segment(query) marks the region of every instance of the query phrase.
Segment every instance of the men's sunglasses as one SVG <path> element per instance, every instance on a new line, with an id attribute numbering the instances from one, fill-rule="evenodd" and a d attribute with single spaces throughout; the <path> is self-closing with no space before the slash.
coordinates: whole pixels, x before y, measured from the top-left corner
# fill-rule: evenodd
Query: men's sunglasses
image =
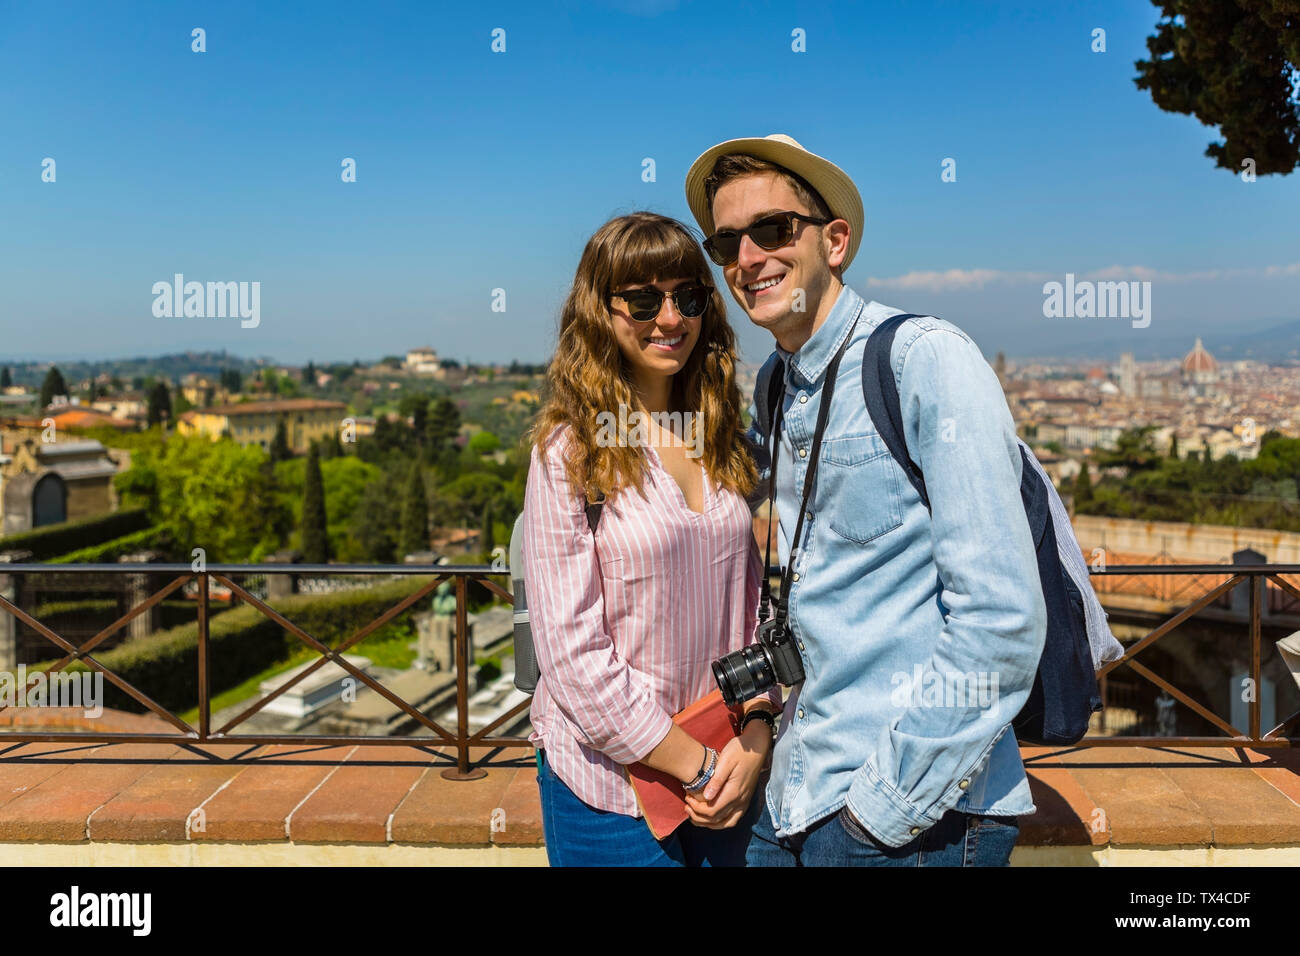
<path id="1" fill-rule="evenodd" d="M 738 230 L 719 230 L 705 240 L 703 246 L 714 262 L 721 266 L 729 266 L 738 260 L 741 241 L 747 234 L 753 242 L 764 250 L 772 251 L 790 244 L 795 234 L 795 221 L 799 220 L 814 225 L 826 225 L 832 220 L 814 217 L 795 212 L 785 211 L 766 216 L 757 220 L 746 228 Z"/>
<path id="2" fill-rule="evenodd" d="M 656 319 L 660 312 L 666 294 L 656 288 L 646 288 L 611 293 L 612 297 L 620 298 L 625 302 L 632 318 L 640 322 L 648 322 Z M 710 286 L 698 285 L 680 287 L 670 293 L 678 312 L 685 317 L 696 317 L 703 314 L 707 307 L 713 290 Z"/>

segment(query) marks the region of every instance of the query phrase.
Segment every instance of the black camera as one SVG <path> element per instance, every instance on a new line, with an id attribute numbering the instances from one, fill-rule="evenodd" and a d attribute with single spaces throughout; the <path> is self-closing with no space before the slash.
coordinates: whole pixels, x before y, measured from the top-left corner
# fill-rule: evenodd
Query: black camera
<path id="1" fill-rule="evenodd" d="M 727 706 L 748 700 L 766 691 L 775 684 L 791 686 L 804 680 L 805 674 L 793 636 L 783 621 L 773 619 L 760 623 L 757 628 L 756 642 L 712 662 L 712 670 Z"/>

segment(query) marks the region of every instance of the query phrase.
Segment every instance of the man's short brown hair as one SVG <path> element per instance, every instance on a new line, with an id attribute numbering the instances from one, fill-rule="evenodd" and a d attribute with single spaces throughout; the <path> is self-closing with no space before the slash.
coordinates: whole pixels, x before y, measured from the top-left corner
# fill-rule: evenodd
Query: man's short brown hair
<path id="1" fill-rule="evenodd" d="M 826 219 L 836 218 L 822 197 L 806 180 L 782 166 L 744 153 L 723 155 L 718 159 L 704 184 L 706 197 L 711 209 L 718 190 L 726 183 L 746 175 L 761 173 L 776 173 L 789 184 L 797 196 L 808 208 L 811 214 Z"/>

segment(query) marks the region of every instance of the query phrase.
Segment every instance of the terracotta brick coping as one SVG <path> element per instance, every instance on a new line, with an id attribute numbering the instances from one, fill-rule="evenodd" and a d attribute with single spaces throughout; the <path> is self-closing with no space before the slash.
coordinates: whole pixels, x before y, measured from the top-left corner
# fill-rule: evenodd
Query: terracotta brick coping
<path id="1" fill-rule="evenodd" d="M 198 842 L 483 847 L 539 847 L 543 841 L 532 751 L 499 750 L 474 755 L 492 758 L 485 777 L 471 781 L 446 780 L 440 771 L 455 765 L 452 749 L 378 746 L 290 746 L 55 743 L 5 743 L 0 735 L 0 843 L 194 843 Z M 1300 847 L 1300 752 L 1286 749 L 1161 749 L 1110 747 L 1061 749 L 1022 747 L 1037 812 L 1021 819 L 1020 847 Z M 98 730 L 159 731 L 153 718 L 106 714 L 95 722 Z M 32 725 L 31 711 L 14 708 L 0 714 L 0 726 Z M 47 709 L 40 723 L 46 729 L 56 725 Z"/>

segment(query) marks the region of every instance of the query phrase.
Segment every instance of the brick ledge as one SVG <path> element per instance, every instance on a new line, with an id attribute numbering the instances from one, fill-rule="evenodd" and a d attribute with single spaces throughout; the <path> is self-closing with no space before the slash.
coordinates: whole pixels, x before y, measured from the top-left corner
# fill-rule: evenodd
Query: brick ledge
<path id="1" fill-rule="evenodd" d="M 5 744 L 0 732 L 0 845 L 1 856 L 14 859 L 17 845 L 281 846 L 293 848 L 299 860 L 313 847 L 345 847 L 438 852 L 542 849 L 543 838 L 531 752 L 497 751 L 484 779 L 466 782 L 445 780 L 440 771 L 454 763 L 454 751 L 365 745 L 351 747 L 60 743 Z M 1016 863 L 1057 856 L 1096 866 L 1125 853 L 1183 851 L 1212 862 L 1230 850 L 1286 856 L 1300 845 L 1300 752 L 1288 749 L 1159 749 L 1111 747 L 1064 749 L 1021 747 L 1038 812 L 1022 818 Z M 84 717 L 13 709 L 0 713 L 0 726 L 30 727 L 86 727 Z M 171 730 L 153 718 L 106 712 L 93 726 L 137 732 Z"/>

